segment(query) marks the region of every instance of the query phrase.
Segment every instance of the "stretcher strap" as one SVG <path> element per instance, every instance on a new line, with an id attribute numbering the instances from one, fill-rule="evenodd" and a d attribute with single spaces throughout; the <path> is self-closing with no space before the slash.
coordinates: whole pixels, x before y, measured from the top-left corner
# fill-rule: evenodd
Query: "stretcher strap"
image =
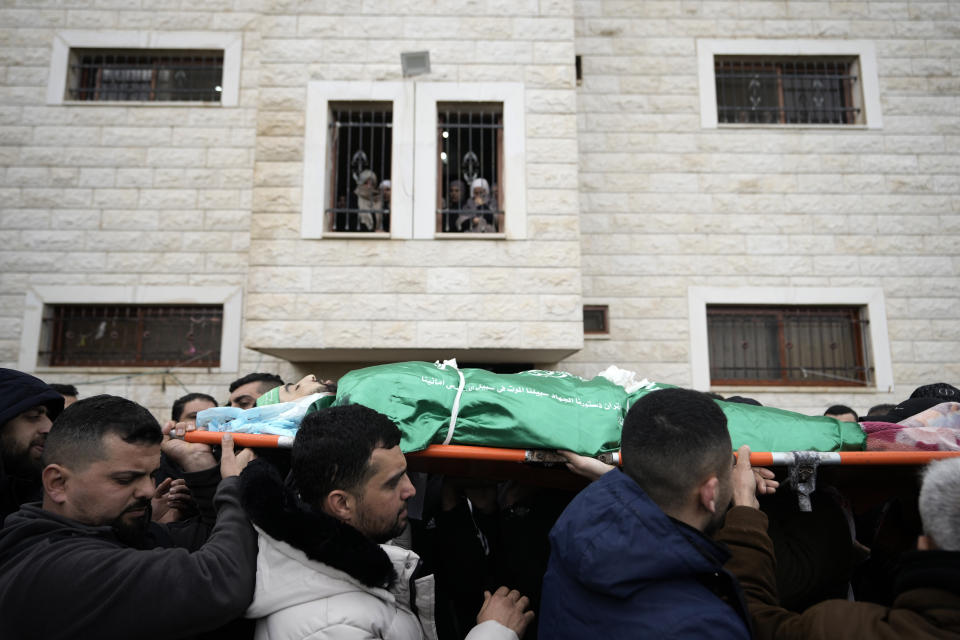
<path id="1" fill-rule="evenodd" d="M 456 359 L 444 361 L 440 368 L 445 369 L 448 365 L 452 367 L 456 370 L 459 377 L 459 383 L 456 395 L 452 406 L 450 422 L 448 428 L 447 434 L 442 444 L 449 445 L 452 440 L 454 433 L 460 406 L 461 397 L 465 384 L 465 379 L 463 374 L 458 368 Z"/>

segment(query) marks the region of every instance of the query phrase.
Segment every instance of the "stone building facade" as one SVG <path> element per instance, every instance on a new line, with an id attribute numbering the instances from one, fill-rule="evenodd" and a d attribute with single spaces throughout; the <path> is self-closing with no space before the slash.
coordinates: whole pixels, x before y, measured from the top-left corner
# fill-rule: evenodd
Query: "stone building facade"
<path id="1" fill-rule="evenodd" d="M 698 1 L 674 0 L 468 0 L 345 2 L 334 0 L 20 0 L 0 10 L 0 365 L 31 370 L 49 381 L 79 382 L 82 395 L 113 392 L 139 400 L 161 415 L 186 388 L 225 398 L 227 382 L 251 370 L 333 377 L 364 363 L 457 357 L 461 362 L 565 369 L 589 377 L 612 363 L 655 380 L 710 389 L 705 310 L 712 304 L 854 304 L 869 314 L 870 383 L 865 386 L 713 386 L 724 395 L 738 392 L 784 408 L 816 413 L 838 401 L 858 408 L 904 398 L 919 383 L 960 381 L 960 9 L 954 2 Z M 220 368 L 45 367 L 41 320 L 52 303 L 222 303 L 225 312 Z M 859 121 L 851 125 L 764 125 L 719 123 L 713 89 L 714 57 L 730 55 L 779 60 L 802 55 L 843 57 L 857 61 Z M 435 233 L 438 103 L 462 100 L 503 104 L 505 230 L 489 236 L 460 237 Z M 392 100 L 394 219 L 387 234 L 336 234 L 324 228 L 327 128 L 331 103 Z M 79 102 L 64 96 L 72 52 L 83 49 L 217 49 L 226 52 L 220 103 Z M 583 305 L 608 305 L 608 333 L 583 334 Z M 404 77 L 401 53 L 429 51 L 430 73 Z"/>

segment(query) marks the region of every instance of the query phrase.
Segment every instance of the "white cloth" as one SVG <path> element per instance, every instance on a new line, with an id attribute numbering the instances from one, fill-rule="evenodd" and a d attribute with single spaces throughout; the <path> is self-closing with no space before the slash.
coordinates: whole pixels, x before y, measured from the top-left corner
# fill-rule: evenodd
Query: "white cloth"
<path id="1" fill-rule="evenodd" d="M 415 552 L 389 545 L 381 545 L 391 561 L 398 576 L 391 590 L 366 586 L 348 574 L 323 563 L 311 560 L 299 549 L 271 537 L 259 529 L 259 547 L 255 596 L 246 613 L 247 618 L 258 618 L 255 639 L 260 640 L 308 639 L 313 640 L 435 640 L 437 636 L 433 616 L 435 595 L 433 575 L 416 580 L 416 602 L 419 618 L 410 605 L 409 581 L 420 559 Z M 495 621 L 488 621 L 471 629 L 466 640 L 519 640 L 513 631 Z"/>

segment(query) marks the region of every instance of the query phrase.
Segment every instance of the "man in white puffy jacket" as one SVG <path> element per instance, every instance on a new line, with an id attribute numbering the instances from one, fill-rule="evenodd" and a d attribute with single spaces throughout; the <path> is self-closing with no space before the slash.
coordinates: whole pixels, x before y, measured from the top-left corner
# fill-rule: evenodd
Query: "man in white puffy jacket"
<path id="1" fill-rule="evenodd" d="M 271 465 L 258 460 L 243 473 L 244 505 L 259 534 L 256 594 L 246 616 L 259 619 L 256 638 L 263 640 L 306 638 L 347 640 L 376 638 L 388 640 L 435 639 L 433 576 L 417 577 L 419 558 L 414 552 L 385 543 L 399 535 L 407 524 L 406 501 L 416 493 L 406 473 L 406 461 L 399 447 L 400 431 L 388 417 L 358 404 L 325 409 L 304 417 L 292 449 L 292 470 L 299 494 L 285 485 Z M 519 640 L 533 616 L 527 598 L 502 586 L 495 594 L 488 594 L 467 640 Z"/>

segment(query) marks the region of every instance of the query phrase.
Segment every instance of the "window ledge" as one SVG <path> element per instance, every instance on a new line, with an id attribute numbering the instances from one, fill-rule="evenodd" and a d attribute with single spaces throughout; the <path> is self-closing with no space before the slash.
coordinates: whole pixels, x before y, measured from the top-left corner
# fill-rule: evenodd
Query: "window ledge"
<path id="1" fill-rule="evenodd" d="M 332 231 L 324 233 L 323 239 L 350 239 L 354 238 L 367 239 L 380 239 L 378 240 L 389 239 L 392 237 L 390 232 L 335 232 Z"/>
<path id="2" fill-rule="evenodd" d="M 107 107 L 116 106 L 157 107 L 212 107 L 221 108 L 225 106 L 220 102 L 204 101 L 134 101 L 112 100 L 108 101 L 86 100 L 64 100 L 60 106 L 80 106 L 84 107 L 91 106 Z"/>
<path id="3" fill-rule="evenodd" d="M 125 365 L 111 366 L 79 366 L 69 365 L 65 366 L 39 365 L 32 370 L 36 373 L 63 373 L 104 374 L 127 374 L 131 376 L 156 375 L 175 373 L 218 373 L 231 371 L 220 366 L 201 366 L 197 367 L 183 366 L 171 366 L 167 367 L 150 365 L 138 366 Z"/>
<path id="4" fill-rule="evenodd" d="M 434 237 L 438 239 L 455 240 L 459 239 L 464 240 L 501 240 L 506 239 L 506 233 L 480 233 L 458 232 L 453 233 L 445 232 L 437 232 Z"/>
<path id="5" fill-rule="evenodd" d="M 841 124 L 798 124 L 794 123 L 788 124 L 740 123 L 719 123 L 716 128 L 719 129 L 734 129 L 738 130 L 749 129 L 778 130 L 793 130 L 798 129 L 805 130 L 816 129 L 843 130 L 869 130 L 868 125 L 858 124 L 847 125 Z"/>
<path id="6" fill-rule="evenodd" d="M 859 395 L 883 393 L 885 392 L 875 386 L 858 387 L 848 386 L 757 386 L 752 385 L 732 386 L 717 386 L 711 385 L 708 390 L 722 394 L 731 393 L 748 395 L 755 392 L 762 393 L 846 393 Z"/>
<path id="7" fill-rule="evenodd" d="M 610 334 L 606 333 L 607 334 L 595 333 L 588 333 L 584 332 L 584 340 L 610 340 L 611 338 Z"/>

